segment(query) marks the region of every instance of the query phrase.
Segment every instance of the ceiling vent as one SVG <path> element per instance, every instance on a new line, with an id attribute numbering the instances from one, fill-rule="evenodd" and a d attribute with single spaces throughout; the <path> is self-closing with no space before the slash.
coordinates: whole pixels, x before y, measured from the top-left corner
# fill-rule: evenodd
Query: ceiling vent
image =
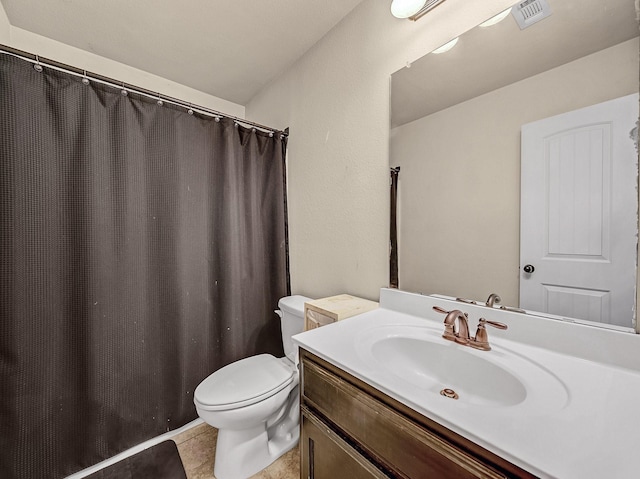
<path id="1" fill-rule="evenodd" d="M 512 10 L 512 13 L 521 30 L 530 26 L 551 15 L 551 10 L 546 0 L 525 0 L 515 5 Z"/>

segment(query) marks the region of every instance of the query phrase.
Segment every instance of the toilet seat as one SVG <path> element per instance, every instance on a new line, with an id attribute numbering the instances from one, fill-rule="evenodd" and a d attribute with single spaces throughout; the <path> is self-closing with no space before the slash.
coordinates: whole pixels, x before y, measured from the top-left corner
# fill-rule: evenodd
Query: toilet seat
<path id="1" fill-rule="evenodd" d="M 269 354 L 261 354 L 237 361 L 222 368 L 212 374 L 199 384 L 194 393 L 194 399 L 202 409 L 213 411 L 235 409 L 257 403 L 275 394 L 292 383 L 295 378 L 294 368 L 286 365 L 284 361 Z"/>

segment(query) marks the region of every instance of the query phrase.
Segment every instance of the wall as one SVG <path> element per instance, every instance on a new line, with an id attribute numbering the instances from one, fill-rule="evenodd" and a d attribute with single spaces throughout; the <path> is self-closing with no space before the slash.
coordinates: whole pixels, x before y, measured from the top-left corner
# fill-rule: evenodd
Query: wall
<path id="1" fill-rule="evenodd" d="M 0 42 L 21 50 L 60 62 L 120 81 L 137 86 L 198 105 L 208 107 L 235 117 L 244 118 L 245 112 L 245 107 L 163 78 L 75 47 L 70 46 L 16 27 L 11 26 L 9 38 Z M 0 11 L 0 39 L 2 34 L 2 18 L 4 11 Z"/>
<path id="2" fill-rule="evenodd" d="M 8 45 L 10 42 L 10 29 L 11 27 L 5 11 L 3 6 L 0 2 L 0 44 Z"/>
<path id="3" fill-rule="evenodd" d="M 289 193 L 289 220 L 292 290 L 316 298 L 345 292 L 372 299 L 378 298 L 380 287 L 388 285 L 389 239 L 389 114 L 390 74 L 511 5 L 513 0 L 493 0 L 482 2 L 446 1 L 417 22 L 395 19 L 389 12 L 389 1 L 365 0 L 289 69 L 266 87 L 246 105 L 248 119 L 280 128 L 291 127 L 288 157 Z"/>
<path id="4" fill-rule="evenodd" d="M 400 232 L 400 287 L 407 290 L 451 295 L 483 300 L 492 292 L 498 292 L 506 305 L 518 305 L 519 289 L 520 128 L 522 124 L 633 93 L 638 91 L 638 38 L 460 104 L 394 129 L 391 135 L 391 155 L 401 168 L 400 198 L 402 213 Z M 546 92 L 538 96 L 533 92 Z"/>

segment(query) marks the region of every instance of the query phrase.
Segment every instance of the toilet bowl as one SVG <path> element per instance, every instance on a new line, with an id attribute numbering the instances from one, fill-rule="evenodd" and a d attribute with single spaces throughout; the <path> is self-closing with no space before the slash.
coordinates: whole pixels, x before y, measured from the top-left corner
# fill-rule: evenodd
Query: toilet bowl
<path id="1" fill-rule="evenodd" d="M 297 352 L 290 337 L 304 330 L 304 302 L 310 299 L 300 296 L 288 296 L 278 302 L 285 357 L 277 358 L 268 354 L 260 354 L 231 363 L 210 375 L 199 384 L 194 393 L 194 401 L 198 415 L 207 423 L 218 429 L 214 469 L 215 479 L 246 479 L 266 467 L 297 444 L 299 437 L 299 406 Z"/>

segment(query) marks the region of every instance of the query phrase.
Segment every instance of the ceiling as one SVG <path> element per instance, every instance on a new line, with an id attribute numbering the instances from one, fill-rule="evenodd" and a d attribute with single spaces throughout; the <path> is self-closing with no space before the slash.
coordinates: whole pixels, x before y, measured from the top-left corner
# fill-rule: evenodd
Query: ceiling
<path id="1" fill-rule="evenodd" d="M 552 15 L 521 31 L 511 15 L 496 25 L 485 28 L 476 27 L 463 35 L 452 50 L 438 55 L 429 54 L 392 75 L 392 110 L 391 127 L 396 127 L 521 80 L 638 36 L 638 24 L 636 20 L 634 1 L 624 0 L 548 0 Z"/>
<path id="2" fill-rule="evenodd" d="M 81 0 L 0 0 L 13 27 L 17 27 L 134 67 L 244 106 L 259 90 L 291 65 L 330 30 L 362 0 Z"/>

